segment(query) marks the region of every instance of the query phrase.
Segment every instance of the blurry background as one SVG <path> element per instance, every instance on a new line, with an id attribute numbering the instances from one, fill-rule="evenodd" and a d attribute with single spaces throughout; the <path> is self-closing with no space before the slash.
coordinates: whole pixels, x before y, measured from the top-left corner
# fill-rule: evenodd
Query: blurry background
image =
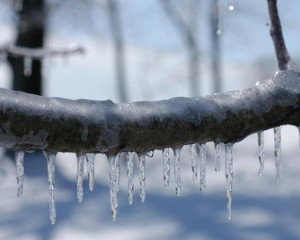
<path id="1" fill-rule="evenodd" d="M 23 59 L 7 58 L 3 57 L 0 63 L 0 87 L 17 89 L 37 94 L 75 99 L 82 98 L 101 100 L 110 99 L 116 102 L 165 99 L 177 96 L 196 96 L 251 87 L 257 81 L 272 76 L 278 67 L 269 32 L 269 21 L 266 1 L 256 0 L 246 1 L 154 0 L 88 0 L 84 1 L 74 0 L 19 0 L 13 1 L 1 0 L 0 17 L 0 46 L 7 44 L 16 44 L 21 46 L 59 48 L 77 42 L 86 49 L 86 55 L 46 58 L 42 62 L 34 61 L 32 76 L 24 77 Z M 198 184 L 192 183 L 189 145 L 184 148 L 182 154 L 182 172 L 183 192 L 180 198 L 175 196 L 174 178 L 171 174 L 171 186 L 165 191 L 163 185 L 161 151 L 155 151 L 153 158 L 147 158 L 146 203 L 139 203 L 138 171 L 136 166 L 135 198 L 132 206 L 128 206 L 126 168 L 122 165 L 121 188 L 119 195 L 119 214 L 116 222 L 112 222 L 110 214 L 108 166 L 104 155 L 98 154 L 96 158 L 96 183 L 94 192 L 88 192 L 86 180 L 83 204 L 76 203 L 76 154 L 59 153 L 57 157 L 56 190 L 57 221 L 53 227 L 49 222 L 46 160 L 41 153 L 28 153 L 25 157 L 25 177 L 24 196 L 18 199 L 16 195 L 15 162 L 4 154 L 0 161 L 0 239 L 214 239 L 300 239 L 300 207 L 300 190 L 296 183 L 300 180 L 300 157 L 297 128 L 284 126 L 282 130 L 282 150 L 281 183 L 275 184 L 275 168 L 273 152 L 273 130 L 265 131 L 265 174 L 258 178 L 257 137 L 253 135 L 234 146 L 234 180 L 232 221 L 227 221 L 226 214 L 225 179 L 223 165 L 220 173 L 215 174 L 213 163 L 213 143 L 208 143 L 207 189 L 204 194 L 200 193 Z M 287 1 L 279 0 L 279 10 L 286 42 L 291 55 L 297 64 L 300 54 L 300 33 L 299 1 L 293 0 Z M 228 10 L 233 2 L 234 10 Z"/>

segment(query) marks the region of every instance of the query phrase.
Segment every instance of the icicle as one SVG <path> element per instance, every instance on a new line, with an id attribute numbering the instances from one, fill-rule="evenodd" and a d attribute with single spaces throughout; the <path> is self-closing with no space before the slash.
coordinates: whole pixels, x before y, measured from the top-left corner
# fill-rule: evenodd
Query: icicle
<path id="1" fill-rule="evenodd" d="M 24 60 L 24 75 L 27 77 L 31 76 L 32 72 L 32 58 L 28 57 L 25 57 Z"/>
<path id="2" fill-rule="evenodd" d="M 154 151 L 150 150 L 152 151 L 149 151 L 145 154 L 149 157 L 153 157 L 154 153 Z"/>
<path id="3" fill-rule="evenodd" d="M 118 202 L 117 195 L 119 187 L 119 179 L 120 173 L 119 175 L 120 167 L 119 156 L 113 155 L 111 157 L 110 155 L 108 159 L 109 163 L 109 167 L 110 185 L 110 202 L 111 206 L 112 216 L 113 221 L 115 221 L 117 216 L 118 210 Z"/>
<path id="4" fill-rule="evenodd" d="M 130 205 L 133 203 L 134 184 L 133 180 L 134 176 L 134 165 L 133 161 L 134 157 L 134 153 L 132 152 L 130 152 L 126 154 L 127 164 L 127 169 L 128 187 L 128 192 L 129 194 L 128 201 Z"/>
<path id="5" fill-rule="evenodd" d="M 280 171 L 281 149 L 281 127 L 279 126 L 274 128 L 274 151 L 275 157 L 276 175 L 276 182 L 278 183 L 280 179 Z"/>
<path id="6" fill-rule="evenodd" d="M 139 174 L 140 190 L 140 200 L 142 203 L 145 202 L 146 193 L 145 192 L 145 179 L 146 181 L 145 174 L 145 154 L 141 154 L 139 157 Z"/>
<path id="7" fill-rule="evenodd" d="M 215 155 L 215 171 L 218 172 L 220 171 L 220 162 L 219 147 L 220 143 L 216 142 L 214 143 Z"/>
<path id="8" fill-rule="evenodd" d="M 232 152 L 233 144 L 229 143 L 227 144 L 225 144 L 225 172 L 226 184 L 227 202 L 227 206 L 228 220 L 232 219 L 231 218 L 231 210 L 232 196 L 232 192 L 233 174 L 233 161 Z"/>
<path id="9" fill-rule="evenodd" d="M 229 9 L 231 11 L 233 11 L 235 8 L 234 4 L 234 0 L 229 0 L 228 10 Z"/>
<path id="10" fill-rule="evenodd" d="M 80 154 L 78 155 L 77 156 L 77 199 L 79 203 L 81 203 L 83 199 L 83 182 L 84 168 L 85 154 Z"/>
<path id="11" fill-rule="evenodd" d="M 88 174 L 89 186 L 89 190 L 92 191 L 93 191 L 94 187 L 94 164 L 95 154 L 93 153 L 87 153 L 86 156 L 87 162 Z"/>
<path id="12" fill-rule="evenodd" d="M 262 131 L 260 131 L 256 134 L 258 134 L 258 155 L 259 159 L 260 167 L 258 174 L 260 176 L 262 175 L 264 168 L 264 132 Z"/>
<path id="13" fill-rule="evenodd" d="M 180 169 L 180 156 L 182 147 L 178 147 L 180 148 L 173 149 L 174 155 L 174 170 L 176 185 L 176 195 L 179 196 L 180 196 L 181 192 L 181 186 Z"/>
<path id="14" fill-rule="evenodd" d="M 162 152 L 163 160 L 163 172 L 164 186 L 165 188 L 169 186 L 170 172 L 170 161 L 169 150 L 167 147 L 165 150 L 164 148 Z"/>
<path id="15" fill-rule="evenodd" d="M 200 157 L 200 153 L 199 144 L 196 143 L 191 145 L 191 158 L 192 172 L 193 176 L 192 177 L 194 183 L 198 178 L 199 163 Z"/>
<path id="16" fill-rule="evenodd" d="M 200 144 L 200 191 L 203 191 L 206 187 L 206 144 Z"/>
<path id="17" fill-rule="evenodd" d="M 55 183 L 55 161 L 56 153 L 52 153 L 48 154 L 49 153 L 44 152 L 44 154 L 47 160 L 48 177 L 49 191 L 49 206 L 50 218 L 51 224 L 54 224 L 56 220 L 56 216 L 55 201 L 54 197 Z"/>
<path id="18" fill-rule="evenodd" d="M 24 152 L 23 150 L 19 150 L 14 153 L 15 154 L 16 166 L 16 174 L 18 187 L 17 192 L 17 196 L 20 197 L 23 193 L 24 174 Z"/>

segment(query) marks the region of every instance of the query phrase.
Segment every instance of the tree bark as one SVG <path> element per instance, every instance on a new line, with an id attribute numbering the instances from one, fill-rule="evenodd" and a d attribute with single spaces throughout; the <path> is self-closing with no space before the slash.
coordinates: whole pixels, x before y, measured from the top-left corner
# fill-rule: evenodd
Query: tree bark
<path id="1" fill-rule="evenodd" d="M 41 150 L 71 152 L 90 152 L 112 154 L 122 151 L 133 151 L 140 153 L 154 149 L 173 148 L 192 143 L 202 143 L 210 141 L 229 143 L 239 141 L 252 133 L 285 124 L 300 125 L 300 88 L 299 84 L 300 74 L 291 70 L 279 72 L 274 78 L 265 81 L 252 88 L 238 91 L 197 98 L 175 98 L 168 100 L 152 102 L 137 102 L 125 104 L 116 104 L 110 101 L 71 100 L 57 98 L 48 98 L 4 89 L 0 89 L 0 146 L 10 148 L 28 150 Z"/>

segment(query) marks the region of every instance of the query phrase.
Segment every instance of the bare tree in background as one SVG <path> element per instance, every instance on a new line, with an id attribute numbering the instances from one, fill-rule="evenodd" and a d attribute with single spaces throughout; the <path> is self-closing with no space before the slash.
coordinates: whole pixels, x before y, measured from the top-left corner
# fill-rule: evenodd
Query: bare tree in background
<path id="1" fill-rule="evenodd" d="M 15 9 L 18 14 L 17 31 L 16 45 L 18 46 L 32 48 L 42 48 L 44 43 L 45 23 L 45 5 L 44 0 L 14 0 Z M 39 60 L 33 60 L 31 69 L 32 69 L 31 73 L 24 74 L 25 69 L 24 66 L 24 62 L 32 60 L 30 59 L 25 60 L 20 57 L 14 57 L 10 56 L 9 61 L 12 67 L 13 73 L 13 89 L 39 95 L 43 94 L 42 93 L 42 62 Z M 27 64 L 31 64 L 30 62 Z"/>
<path id="2" fill-rule="evenodd" d="M 120 102 L 128 102 L 128 97 L 126 87 L 126 81 L 125 62 L 124 43 L 121 23 L 120 19 L 120 15 L 119 4 L 118 0 L 107 0 L 109 20 L 112 34 L 114 47 L 115 57 L 115 67 L 116 77 L 118 85 L 118 89 L 119 97 Z"/>
<path id="3" fill-rule="evenodd" d="M 210 17 L 211 41 L 211 45 L 212 67 L 212 73 L 213 87 L 213 91 L 214 93 L 218 93 L 222 91 L 221 69 L 220 48 L 220 37 L 222 33 L 221 25 L 220 12 L 221 11 L 220 6 L 221 8 L 220 0 L 211 0 L 210 13 Z"/>
<path id="4" fill-rule="evenodd" d="M 198 16 L 200 0 L 190 0 L 186 2 L 188 11 L 186 11 L 186 18 L 182 17 L 181 13 L 177 10 L 173 2 L 169 0 L 159 0 L 164 10 L 182 37 L 187 49 L 189 57 L 188 62 L 189 75 L 190 85 L 190 90 L 191 96 L 196 97 L 200 95 L 199 82 L 199 51 L 197 35 L 198 35 Z"/>

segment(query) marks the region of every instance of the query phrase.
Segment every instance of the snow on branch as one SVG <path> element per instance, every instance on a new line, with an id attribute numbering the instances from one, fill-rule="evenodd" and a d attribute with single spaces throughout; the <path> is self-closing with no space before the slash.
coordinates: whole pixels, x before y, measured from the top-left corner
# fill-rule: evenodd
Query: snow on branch
<path id="1" fill-rule="evenodd" d="M 27 150 L 38 150 L 85 153 L 105 153 L 109 155 L 124 151 L 133 151 L 139 153 L 155 149 L 174 148 L 193 143 L 204 143 L 209 141 L 229 143 L 238 141 L 253 133 L 285 124 L 300 125 L 300 88 L 299 84 L 300 74 L 292 70 L 278 72 L 273 78 L 257 84 L 253 88 L 237 91 L 196 98 L 175 98 L 153 102 L 136 102 L 124 104 L 116 104 L 111 101 L 71 100 L 59 98 L 48 98 L 4 89 L 0 89 L 0 145 L 7 148 Z"/>
<path id="2" fill-rule="evenodd" d="M 60 56 L 64 56 L 74 54 L 83 54 L 85 51 L 83 47 L 76 44 L 71 44 L 70 46 L 63 48 L 59 49 L 43 48 L 32 48 L 16 46 L 9 45 L 7 46 L 0 47 L 0 55 L 2 54 L 7 55 L 32 59 L 41 59 L 47 57 Z"/>

